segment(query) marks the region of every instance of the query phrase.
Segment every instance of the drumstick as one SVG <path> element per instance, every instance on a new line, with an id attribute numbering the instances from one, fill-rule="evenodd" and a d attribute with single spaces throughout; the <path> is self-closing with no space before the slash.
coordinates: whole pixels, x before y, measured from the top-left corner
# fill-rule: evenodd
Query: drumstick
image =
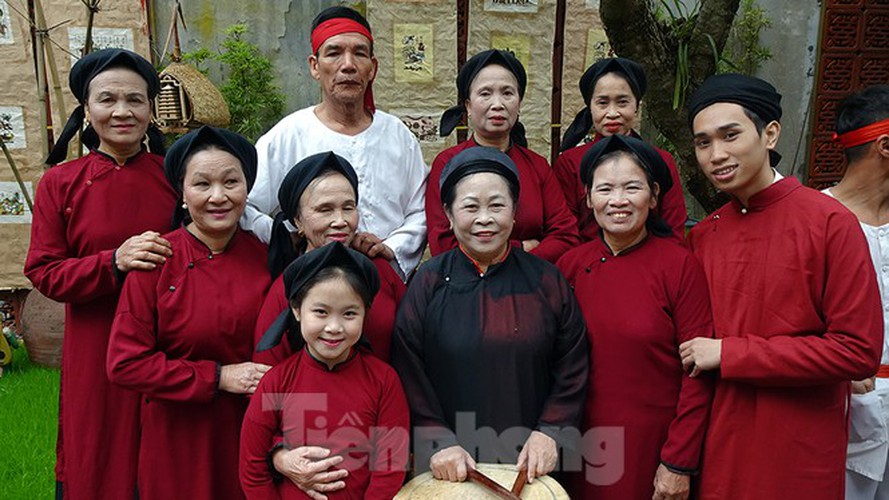
<path id="1" fill-rule="evenodd" d="M 520 500 L 519 497 L 514 494 L 482 473 L 471 468 L 468 472 L 468 476 L 470 480 L 475 482 L 482 486 L 498 497 L 504 500 Z"/>
<path id="2" fill-rule="evenodd" d="M 511 490 L 511 493 L 515 496 L 520 498 L 523 489 L 527 482 L 527 469 L 523 467 L 519 471 Z"/>

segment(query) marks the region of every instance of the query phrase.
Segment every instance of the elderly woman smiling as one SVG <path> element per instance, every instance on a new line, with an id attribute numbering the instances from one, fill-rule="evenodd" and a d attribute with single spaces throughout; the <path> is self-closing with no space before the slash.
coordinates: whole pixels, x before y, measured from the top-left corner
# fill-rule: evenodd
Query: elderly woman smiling
<path id="1" fill-rule="evenodd" d="M 441 209 L 439 184 L 443 169 L 450 159 L 462 151 L 477 146 L 493 147 L 505 152 L 516 166 L 522 180 L 522 190 L 515 206 L 514 222 L 506 235 L 512 239 L 512 244 L 534 255 L 554 263 L 563 253 L 581 242 L 576 227 L 577 222 L 566 205 L 557 180 L 546 159 L 527 148 L 524 128 L 518 118 L 527 83 L 527 75 L 520 61 L 508 51 L 488 50 L 471 57 L 461 69 L 457 78 L 458 104 L 442 114 L 441 135 L 449 135 L 465 113 L 473 132 L 470 139 L 440 153 L 433 162 L 426 188 L 426 212 L 429 246 L 433 256 L 455 248 L 458 243 L 450 217 Z"/>
<path id="2" fill-rule="evenodd" d="M 183 226 L 166 236 L 174 251 L 164 264 L 151 271 L 129 274 L 113 324 L 107 359 L 107 371 L 112 382 L 142 393 L 141 440 L 138 468 L 139 497 L 145 499 L 190 498 L 243 498 L 238 479 L 238 450 L 240 427 L 249 400 L 244 395 L 253 393 L 268 366 L 251 362 L 255 322 L 271 279 L 265 264 L 266 246 L 237 226 L 256 172 L 256 152 L 251 143 L 233 132 L 205 126 L 178 139 L 165 158 L 165 174 L 184 201 L 176 215 Z"/>
<path id="3" fill-rule="evenodd" d="M 557 264 L 575 291 L 588 328 L 592 351 L 583 428 L 623 428 L 623 442 L 611 447 L 623 450 L 622 475 L 615 481 L 598 481 L 595 474 L 585 474 L 572 483 L 571 497 L 607 500 L 678 500 L 688 498 L 690 475 L 698 470 L 712 393 L 712 379 L 690 377 L 683 369 L 677 345 L 694 337 L 712 337 L 713 331 L 708 291 L 703 269 L 691 253 L 671 236 L 672 230 L 654 210 L 666 191 L 673 189 L 669 168 L 655 148 L 636 138 L 617 133 L 594 144 L 583 157 L 580 174 L 587 189 L 587 203 L 601 229 L 599 237 L 565 254 Z M 586 445 L 583 455 L 589 467 L 615 466 L 607 461 L 617 456 L 612 450 Z"/>
<path id="4" fill-rule="evenodd" d="M 414 454 L 419 468 L 429 463 L 435 478 L 462 482 L 476 461 L 510 463 L 526 468 L 529 479 L 554 471 L 558 456 L 555 430 L 579 424 L 588 369 L 588 349 L 584 326 L 575 297 L 554 265 L 509 244 L 519 191 L 519 172 L 510 157 L 497 149 L 479 146 L 467 149 L 453 157 L 443 169 L 440 181 L 441 200 L 459 247 L 435 257 L 422 266 L 411 282 L 397 315 L 392 360 L 406 389 L 415 431 Z M 492 429 L 480 440 L 474 429 Z M 431 442 L 440 448 L 431 455 Z M 468 425 L 468 435 L 460 432 Z"/>
<path id="5" fill-rule="evenodd" d="M 553 165 L 553 170 L 560 183 L 569 209 L 576 216 L 582 238 L 587 241 L 597 238 L 598 228 L 595 218 L 586 203 L 586 187 L 580 179 L 580 164 L 584 155 L 596 142 L 613 135 L 622 135 L 641 138 L 634 128 L 638 125 L 641 103 L 647 87 L 647 79 L 643 67 L 634 61 L 623 58 L 605 58 L 590 66 L 580 79 L 579 86 L 586 105 L 578 114 L 565 133 L 562 144 L 562 153 Z M 672 229 L 677 239 L 684 239 L 684 226 L 687 216 L 679 175 L 673 157 L 668 152 L 656 149 L 667 165 L 674 188 L 663 193 L 655 210 Z M 591 143 L 576 145 L 592 130 L 596 133 Z"/>
<path id="6" fill-rule="evenodd" d="M 83 132 L 83 143 L 91 150 L 86 156 L 49 168 L 40 181 L 36 195 L 25 274 L 43 295 L 66 304 L 65 328 L 59 400 L 65 408 L 59 414 L 56 475 L 59 482 L 57 494 L 70 498 L 131 498 L 135 487 L 139 434 L 139 395 L 109 383 L 104 368 L 108 339 L 121 286 L 129 270 L 152 269 L 170 256 L 170 244 L 159 235 L 170 230 L 170 219 L 177 195 L 164 179 L 162 135 L 150 125 L 151 99 L 158 93 L 160 83 L 151 63 L 131 51 L 109 49 L 90 53 L 73 66 L 69 79 L 71 91 L 79 102 L 46 163 L 55 164 L 65 160 L 69 142 L 83 127 L 84 117 L 89 124 Z M 150 152 L 142 146 L 148 137 Z"/>
<path id="7" fill-rule="evenodd" d="M 358 177 L 351 164 L 342 157 L 332 152 L 326 152 L 309 156 L 295 165 L 284 178 L 278 193 L 278 200 L 282 211 L 275 217 L 269 249 L 269 266 L 273 276 L 279 276 L 285 267 L 299 256 L 336 241 L 348 246 L 355 237 L 359 223 L 358 200 Z M 302 339 L 294 323 L 284 290 L 283 281 L 280 277 L 273 283 L 264 304 L 256 328 L 257 352 L 253 360 L 274 365 L 302 349 Z M 405 291 L 405 285 L 389 260 L 379 256 L 372 259 L 380 276 L 381 286 L 366 317 L 364 336 L 376 356 L 388 363 L 396 309 Z M 263 338 L 275 319 L 285 322 L 286 342 L 281 342 L 280 333 L 283 329 L 274 329 L 276 334 Z M 296 233 L 291 233 L 285 225 L 285 221 L 296 227 Z"/>

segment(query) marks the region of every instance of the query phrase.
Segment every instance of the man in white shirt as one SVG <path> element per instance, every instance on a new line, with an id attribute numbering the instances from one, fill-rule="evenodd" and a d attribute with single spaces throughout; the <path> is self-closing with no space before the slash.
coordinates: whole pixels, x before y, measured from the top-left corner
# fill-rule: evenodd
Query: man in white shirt
<path id="1" fill-rule="evenodd" d="M 354 10 L 344 7 L 331 7 L 321 12 L 312 24 L 312 53 L 308 58 L 311 75 L 321 84 L 322 100 L 320 104 L 299 110 L 284 118 L 257 141 L 259 160 L 257 180 L 248 197 L 248 204 L 240 225 L 268 243 L 271 235 L 272 215 L 279 211 L 277 192 L 287 172 L 300 160 L 315 153 L 332 151 L 347 159 L 357 172 L 359 184 L 359 230 L 351 245 L 371 257 L 382 256 L 393 262 L 393 267 L 406 278 L 418 265 L 426 240 L 424 197 L 427 169 L 417 140 L 398 118 L 374 108 L 372 83 L 377 71 L 377 62 L 373 54 L 373 40 L 367 20 Z"/>
<path id="2" fill-rule="evenodd" d="M 889 409 L 889 301 L 889 85 L 874 85 L 849 96 L 837 109 L 836 129 L 838 141 L 844 146 L 847 163 L 846 173 L 840 183 L 824 192 L 836 198 L 858 217 L 867 240 L 877 277 L 883 307 L 884 331 L 883 350 L 880 369 L 875 378 L 853 382 L 853 394 L 851 406 L 851 422 L 846 467 L 846 500 L 860 500 L 889 499 Z"/>

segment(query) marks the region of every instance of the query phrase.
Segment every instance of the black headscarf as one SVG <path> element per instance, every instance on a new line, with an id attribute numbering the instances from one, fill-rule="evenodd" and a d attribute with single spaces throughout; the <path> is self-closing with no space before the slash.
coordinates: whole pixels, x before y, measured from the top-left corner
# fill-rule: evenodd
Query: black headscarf
<path id="1" fill-rule="evenodd" d="M 376 295 L 380 287 L 379 274 L 373 262 L 362 253 L 346 248 L 341 242 L 333 242 L 302 255 L 288 265 L 283 274 L 284 292 L 288 301 L 294 298 L 324 269 L 330 267 L 338 267 L 350 269 L 362 281 L 372 297 Z M 257 352 L 264 351 L 278 345 L 286 332 L 290 332 L 294 338 L 290 339 L 292 345 L 300 345 L 301 337 L 296 319 L 289 307 L 278 317 L 264 334 L 256 347 Z"/>
<path id="2" fill-rule="evenodd" d="M 190 132 L 178 139 L 170 148 L 164 160 L 164 170 L 166 179 L 181 198 L 183 191 L 183 183 L 188 161 L 193 153 L 210 145 L 217 147 L 235 156 L 239 161 L 244 174 L 249 192 L 255 181 L 257 170 L 257 153 L 255 147 L 243 136 L 225 129 L 205 125 L 198 129 Z M 187 216 L 187 211 L 178 204 L 173 219 L 173 227 L 179 227 Z"/>
<path id="3" fill-rule="evenodd" d="M 566 131 L 561 144 L 561 151 L 565 151 L 578 144 L 594 125 L 592 114 L 589 108 L 596 84 L 600 78 L 609 73 L 617 73 L 625 79 L 630 87 L 637 102 L 637 106 L 641 101 L 647 89 L 647 79 L 643 67 L 638 63 L 629 59 L 621 58 L 607 58 L 599 61 L 589 67 L 580 79 L 579 87 L 582 94 L 585 106 L 577 115 Z"/>
<path id="4" fill-rule="evenodd" d="M 741 106 L 754 113 L 767 124 L 773 121 L 780 121 L 782 111 L 780 102 L 782 97 L 771 84 L 761 79 L 739 74 L 731 73 L 711 76 L 693 93 L 687 103 L 689 128 L 693 130 L 693 121 L 697 114 L 705 108 L 717 103 L 733 103 Z M 774 168 L 780 161 L 781 155 L 771 149 L 769 152 L 771 164 Z"/>
<path id="5" fill-rule="evenodd" d="M 479 146 L 465 149 L 449 160 L 444 167 L 439 181 L 441 199 L 442 203 L 449 199 L 457 184 L 461 179 L 472 174 L 483 172 L 489 172 L 497 174 L 505 178 L 514 198 L 518 199 L 520 186 L 518 169 L 512 159 L 497 148 Z"/>
<path id="6" fill-rule="evenodd" d="M 673 187 L 673 180 L 669 167 L 658 151 L 653 146 L 638 138 L 619 134 L 615 134 L 599 140 L 583 155 L 580 166 L 580 175 L 585 188 L 590 189 L 595 168 L 600 164 L 600 160 L 604 155 L 616 151 L 625 151 L 632 154 L 646 173 L 659 186 L 658 201 L 662 199 L 665 193 Z M 651 211 L 646 222 L 649 231 L 658 236 L 668 236 L 672 234 L 672 229 L 656 212 Z"/>
<path id="7" fill-rule="evenodd" d="M 492 49 L 477 54 L 468 60 L 459 71 L 456 81 L 458 93 L 458 104 L 445 111 L 442 116 L 440 126 L 440 135 L 444 137 L 449 135 L 460 122 L 465 112 L 465 102 L 470 98 L 470 86 L 480 71 L 485 67 L 492 64 L 500 65 L 510 71 L 517 80 L 520 99 L 524 98 L 527 85 L 527 74 L 521 62 L 510 52 L 496 49 Z M 518 119 L 510 132 L 511 142 L 527 147 L 524 127 Z"/>
<path id="8" fill-rule="evenodd" d="M 270 271 L 273 278 L 277 277 L 304 249 L 298 252 L 293 246 L 289 231 L 285 225 L 285 221 L 291 220 L 298 214 L 301 197 L 309 185 L 317 178 L 327 172 L 332 171 L 340 173 L 348 180 L 354 191 L 356 204 L 358 200 L 358 180 L 356 172 L 348 161 L 332 152 L 324 152 L 315 154 L 305 158 L 292 167 L 285 177 L 278 191 L 278 200 L 281 212 L 276 215 L 273 223 L 268 255 L 268 262 Z"/>
<path id="9" fill-rule="evenodd" d="M 69 142 L 82 127 L 85 114 L 84 107 L 89 97 L 89 85 L 94 78 L 104 71 L 116 68 L 124 68 L 129 69 L 140 75 L 147 82 L 149 99 L 153 99 L 159 93 L 160 83 L 158 75 L 151 63 L 136 53 L 122 49 L 104 49 L 89 54 L 78 60 L 69 73 L 69 88 L 79 103 L 70 117 L 46 161 L 47 164 L 53 165 L 64 161 L 67 155 Z M 149 148 L 156 154 L 164 154 L 164 137 L 154 124 L 149 124 L 147 134 L 149 138 Z M 89 125 L 82 133 L 83 144 L 92 149 L 99 147 L 99 138 L 94 129 Z"/>

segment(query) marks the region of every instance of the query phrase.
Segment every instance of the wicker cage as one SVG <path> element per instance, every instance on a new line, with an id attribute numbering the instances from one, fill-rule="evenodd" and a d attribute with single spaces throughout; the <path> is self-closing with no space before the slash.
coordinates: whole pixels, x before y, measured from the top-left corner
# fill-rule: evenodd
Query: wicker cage
<path id="1" fill-rule="evenodd" d="M 221 93 L 204 74 L 192 66 L 175 62 L 170 64 L 160 73 L 161 89 L 155 99 L 154 122 L 164 134 L 180 134 L 203 125 L 225 127 L 229 125 L 231 120 L 229 109 Z"/>

